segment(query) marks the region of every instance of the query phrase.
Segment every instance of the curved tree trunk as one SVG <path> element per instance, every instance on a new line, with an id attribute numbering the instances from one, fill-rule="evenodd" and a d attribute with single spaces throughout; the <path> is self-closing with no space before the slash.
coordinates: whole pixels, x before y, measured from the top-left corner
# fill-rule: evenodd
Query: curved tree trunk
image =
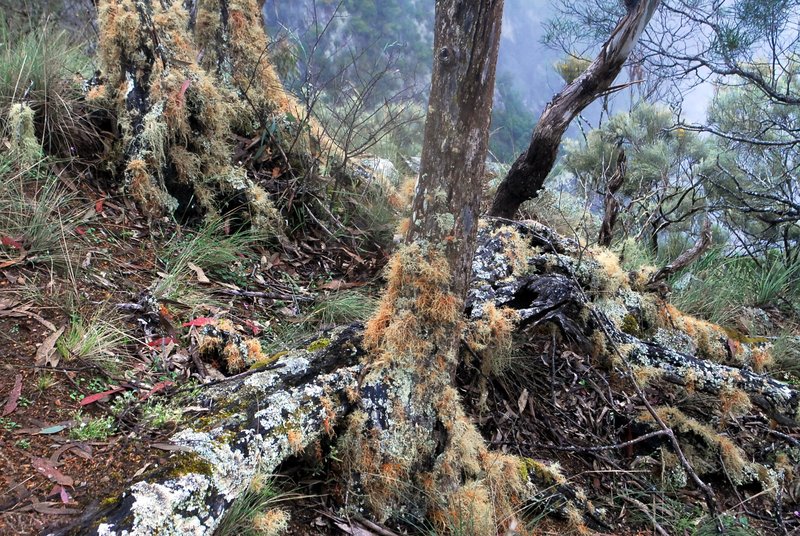
<path id="1" fill-rule="evenodd" d="M 596 58 L 579 77 L 562 89 L 546 107 L 534 129 L 529 147 L 519 156 L 498 188 L 488 215 L 513 219 L 522 203 L 536 196 L 555 163 L 562 137 L 572 120 L 584 109 L 597 98 L 608 91 L 659 5 L 660 0 L 639 0 L 618 24 Z"/>

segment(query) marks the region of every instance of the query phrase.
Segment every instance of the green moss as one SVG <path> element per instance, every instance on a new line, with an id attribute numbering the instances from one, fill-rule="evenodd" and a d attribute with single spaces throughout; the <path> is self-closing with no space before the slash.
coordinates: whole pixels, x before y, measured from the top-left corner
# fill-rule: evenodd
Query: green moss
<path id="1" fill-rule="evenodd" d="M 331 340 L 327 338 L 320 338 L 311 343 L 306 349 L 310 352 L 315 352 L 319 350 L 323 349 L 327 347 L 331 344 Z"/>
<path id="2" fill-rule="evenodd" d="M 110 496 L 101 500 L 100 505 L 101 508 L 110 508 L 114 506 L 120 502 L 120 498 L 116 496 Z"/>
<path id="3" fill-rule="evenodd" d="M 641 335 L 641 329 L 639 324 L 636 318 L 631 314 L 627 314 L 623 319 L 622 324 L 620 329 L 625 333 L 633 336 L 640 337 Z"/>
<path id="4" fill-rule="evenodd" d="M 187 453 L 177 460 L 175 464 L 167 470 L 167 476 L 171 478 L 177 478 L 189 474 L 197 474 L 209 476 L 213 473 L 213 466 L 206 460 L 196 453 Z"/>
<path id="5" fill-rule="evenodd" d="M 250 370 L 259 370 L 267 367 L 275 362 L 282 357 L 288 354 L 288 351 L 280 351 L 269 356 L 263 359 L 259 360 L 255 362 L 250 366 Z"/>
<path id="6" fill-rule="evenodd" d="M 747 336 L 740 332 L 734 329 L 724 327 L 722 328 L 727 335 L 729 339 L 739 342 L 743 344 L 751 345 L 764 344 L 770 341 L 768 338 L 762 337 L 751 337 Z"/>

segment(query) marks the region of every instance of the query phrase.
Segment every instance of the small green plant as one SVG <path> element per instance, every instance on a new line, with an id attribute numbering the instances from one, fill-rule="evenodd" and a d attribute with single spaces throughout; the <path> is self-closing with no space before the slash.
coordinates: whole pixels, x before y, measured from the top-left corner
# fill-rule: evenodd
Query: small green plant
<path id="1" fill-rule="evenodd" d="M 282 510 L 275 508 L 279 503 L 289 498 L 288 494 L 282 494 L 277 488 L 274 481 L 267 476 L 257 475 L 247 490 L 237 498 L 223 518 L 215 533 L 216 536 L 277 536 L 284 533 L 287 527 L 288 515 Z M 266 526 L 268 522 L 270 526 Z"/>
<path id="2" fill-rule="evenodd" d="M 118 373 L 123 360 L 121 356 L 123 347 L 127 340 L 126 334 L 117 327 L 118 323 L 107 313 L 101 310 L 91 318 L 86 319 L 78 317 L 73 318 L 69 328 L 58 341 L 56 347 L 64 360 L 79 359 L 95 365 L 110 373 Z M 92 390 L 102 390 L 100 384 L 93 386 L 90 381 L 88 387 Z"/>
<path id="3" fill-rule="evenodd" d="M 10 432 L 16 429 L 21 427 L 21 425 L 15 421 L 9 418 L 5 417 L 0 417 L 0 428 L 7 432 Z"/>
<path id="4" fill-rule="evenodd" d="M 65 157 L 75 156 L 75 146 L 84 146 L 84 140 L 99 138 L 96 129 L 90 120 L 88 112 L 80 105 L 83 97 L 80 85 L 74 74 L 87 71 L 91 63 L 67 32 L 55 30 L 53 23 L 35 26 L 15 20 L 7 20 L 7 10 L 0 13 L 0 130 L 5 130 L 8 111 L 11 106 L 22 101 L 23 96 L 35 113 L 34 120 L 37 132 L 41 133 L 44 147 L 50 153 Z"/>
<path id="5" fill-rule="evenodd" d="M 315 304 L 306 317 L 307 321 L 316 323 L 323 326 L 347 323 L 367 319 L 376 307 L 376 300 L 358 291 L 343 291 L 333 294 L 325 300 Z"/>
<path id="6" fill-rule="evenodd" d="M 771 350 L 771 354 L 775 362 L 775 367 L 776 371 L 787 373 L 796 379 L 800 379 L 800 337 L 789 334 L 783 334 L 775 339 Z"/>
<path id="7" fill-rule="evenodd" d="M 251 230 L 228 234 L 224 233 L 225 223 L 222 219 L 210 220 L 202 227 L 195 231 L 183 231 L 178 233 L 170 240 L 165 249 L 163 277 L 155 282 L 152 289 L 154 296 L 159 299 L 179 298 L 184 303 L 209 301 L 208 294 L 197 291 L 197 285 L 190 283 L 197 273 L 189 266 L 200 268 L 209 275 L 216 271 L 226 271 L 233 265 L 246 259 L 249 253 L 252 257 L 252 247 L 270 238 L 268 234 Z"/>
<path id="8" fill-rule="evenodd" d="M 91 440 L 101 441 L 106 439 L 116 431 L 115 419 L 110 416 L 91 418 L 86 421 L 79 410 L 74 416 L 74 420 L 81 423 L 70 429 L 69 438 L 82 441 Z"/>
<path id="9" fill-rule="evenodd" d="M 142 409 L 142 420 L 151 427 L 160 428 L 169 423 L 179 423 L 183 414 L 179 409 L 164 403 L 159 402 L 145 405 Z"/>
<path id="10" fill-rule="evenodd" d="M 19 439 L 15 444 L 15 446 L 21 449 L 26 450 L 30 448 L 31 447 L 31 443 L 30 439 Z"/>
<path id="11" fill-rule="evenodd" d="M 6 155 L 0 156 L 0 235 L 15 241 L 0 245 L 0 262 L 17 258 L 24 250 L 27 261 L 62 267 L 78 259 L 79 254 L 69 253 L 66 244 L 77 217 L 75 212 L 69 207 L 75 195 L 64 191 L 56 177 L 51 174 L 42 162 L 19 170 L 15 169 L 15 163 Z M 74 246 L 71 240 L 70 249 Z"/>

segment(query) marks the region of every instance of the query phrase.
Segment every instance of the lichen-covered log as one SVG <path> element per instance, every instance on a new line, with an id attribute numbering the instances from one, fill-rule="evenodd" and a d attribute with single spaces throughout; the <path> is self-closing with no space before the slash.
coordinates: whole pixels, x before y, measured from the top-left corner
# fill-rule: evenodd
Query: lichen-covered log
<path id="1" fill-rule="evenodd" d="M 762 368 L 770 360 L 768 343 L 763 339 L 745 337 L 710 323 L 682 314 L 659 297 L 646 292 L 649 280 L 649 273 L 623 273 L 613 255 L 605 250 L 590 251 L 580 248 L 578 244 L 555 236 L 546 228 L 534 223 L 504 225 L 501 219 L 483 228 L 474 264 L 474 281 L 466 304 L 473 318 L 481 317 L 484 304 L 491 301 L 498 307 L 510 307 L 516 310 L 522 324 L 553 322 L 566 337 L 582 345 L 589 351 L 605 356 L 610 365 L 621 365 L 619 358 L 624 358 L 650 378 L 661 377 L 668 381 L 711 394 L 722 395 L 734 390 L 744 391 L 753 403 L 778 422 L 788 426 L 800 426 L 800 392 L 788 384 L 777 381 L 762 373 Z"/>
<path id="2" fill-rule="evenodd" d="M 233 501 L 246 489 L 257 474 L 269 474 L 282 462 L 313 444 L 331 436 L 339 421 L 349 410 L 356 392 L 360 350 L 360 326 L 350 326 L 322 336 L 326 346 L 316 351 L 298 350 L 290 352 L 272 364 L 206 388 L 192 405 L 205 408 L 189 426 L 174 435 L 170 441 L 180 450 L 161 467 L 145 474 L 119 498 L 98 511 L 88 513 L 80 522 L 57 533 L 77 535 L 211 535 Z"/>
<path id="3" fill-rule="evenodd" d="M 195 404 L 206 408 L 192 424 L 171 438 L 183 451 L 158 470 L 143 475 L 119 500 L 59 534 L 211 534 L 216 524 L 258 471 L 271 471 L 288 458 L 346 425 L 359 427 L 369 418 L 384 426 L 401 408 L 393 403 L 388 386 L 377 379 L 359 384 L 364 354 L 360 325 L 323 333 L 317 340 L 272 362 L 261 362 L 244 374 L 205 388 Z M 727 365 L 674 349 L 662 331 L 652 329 L 650 338 L 640 326 L 638 336 L 621 329 L 625 317 L 609 302 L 609 294 L 617 295 L 625 314 L 643 316 L 641 302 L 631 297 L 639 294 L 621 284 L 632 277 L 608 269 L 613 263 L 538 224 L 495 220 L 482 224 L 473 266 L 474 274 L 466 305 L 474 341 L 488 343 L 480 337 L 482 327 L 488 328 L 488 338 L 498 338 L 497 325 L 513 317 L 519 333 L 526 325 L 553 323 L 571 340 L 586 347 L 587 351 L 607 353 L 608 363 L 625 369 L 615 358 L 615 347 L 645 379 L 655 377 L 721 396 L 734 390 L 746 393 L 753 404 L 784 425 L 797 426 L 800 391 L 747 368 Z M 541 500 L 555 485 L 561 496 L 555 499 L 572 516 L 582 510 L 584 523 L 603 529 L 603 523 L 579 497 L 565 487 L 565 479 L 552 465 L 529 459 L 517 459 L 489 451 L 463 411 L 457 409 L 448 425 L 457 432 L 436 463 L 460 468 L 475 478 L 452 498 L 450 514 L 474 521 L 489 520 L 483 527 L 487 532 L 496 519 L 490 510 L 474 508 L 491 502 L 487 489 L 523 494 L 518 501 Z M 366 475 L 352 492 L 370 492 L 379 499 L 393 496 L 385 475 Z M 676 428 L 684 427 L 708 441 L 722 441 L 668 407 L 661 411 L 662 418 Z M 340 455 L 373 456 L 373 442 L 341 444 Z M 458 408 L 456 389 L 444 389 L 436 393 L 443 408 Z M 414 436 L 413 428 L 407 428 L 409 441 L 434 442 L 436 437 Z M 740 461 L 727 467 L 741 465 L 743 479 L 758 466 Z M 403 471 L 402 467 L 383 465 L 383 471 Z M 741 346 L 759 346 L 759 342 L 738 341 Z M 498 316 L 497 311 L 511 309 L 513 314 Z M 402 344 L 402 330 L 392 344 Z M 406 338 L 407 344 L 423 344 L 415 339 Z M 427 318 L 405 319 L 423 324 Z M 403 386 L 413 392 L 415 385 Z M 729 455 L 737 449 L 724 449 Z"/>

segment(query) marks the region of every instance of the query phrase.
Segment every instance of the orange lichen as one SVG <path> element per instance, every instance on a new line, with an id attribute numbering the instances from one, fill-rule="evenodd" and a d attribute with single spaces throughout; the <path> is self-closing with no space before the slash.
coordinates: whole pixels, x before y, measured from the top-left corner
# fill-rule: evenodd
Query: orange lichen
<path id="1" fill-rule="evenodd" d="M 616 294 L 619 288 L 629 288 L 629 276 L 622 268 L 617 254 L 605 248 L 596 247 L 591 250 L 594 260 L 600 265 L 599 278 L 599 286 L 596 290 L 602 293 L 612 295 Z"/>
<path id="2" fill-rule="evenodd" d="M 689 417 L 675 407 L 661 407 L 656 409 L 657 416 L 676 432 L 682 434 L 691 434 L 701 440 L 706 446 L 716 452 L 706 456 L 706 463 L 713 463 L 718 454 L 727 472 L 736 483 L 741 483 L 744 478 L 745 469 L 750 466 L 746 459 L 744 452 L 729 438 L 718 433 L 709 427 Z M 653 422 L 653 417 L 645 411 L 638 419 L 644 422 Z"/>
<path id="3" fill-rule="evenodd" d="M 290 447 L 295 454 L 300 453 L 303 449 L 303 441 L 304 439 L 302 431 L 294 429 L 292 429 L 287 432 L 287 439 Z"/>
<path id="4" fill-rule="evenodd" d="M 728 387 L 721 390 L 720 395 L 721 410 L 724 415 L 729 415 L 735 417 L 739 417 L 748 413 L 752 408 L 752 403 L 748 394 L 742 390 Z"/>
<path id="5" fill-rule="evenodd" d="M 290 514 L 283 509 L 270 509 L 265 512 L 256 514 L 252 522 L 252 527 L 256 534 L 263 536 L 280 536 L 286 533 L 289 527 Z"/>
<path id="6" fill-rule="evenodd" d="M 241 371 L 247 366 L 244 358 L 238 347 L 234 342 L 230 341 L 224 347 L 222 351 L 222 356 L 225 361 L 227 370 L 231 373 L 236 373 Z"/>

